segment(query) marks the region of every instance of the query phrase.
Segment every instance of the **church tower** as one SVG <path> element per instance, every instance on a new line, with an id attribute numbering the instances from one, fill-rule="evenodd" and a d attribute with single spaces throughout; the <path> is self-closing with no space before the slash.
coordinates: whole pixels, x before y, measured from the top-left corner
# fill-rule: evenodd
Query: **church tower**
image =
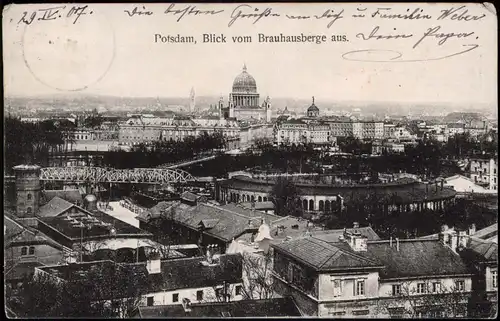
<path id="1" fill-rule="evenodd" d="M 234 116 L 234 105 L 232 93 L 230 94 L 229 95 L 229 118 L 233 118 Z"/>
<path id="2" fill-rule="evenodd" d="M 192 87 L 190 93 L 189 111 L 190 113 L 194 113 L 195 111 L 195 94 L 194 87 Z"/>
<path id="3" fill-rule="evenodd" d="M 14 167 L 16 183 L 16 216 L 19 218 L 33 218 L 38 211 L 39 206 L 41 186 L 40 181 L 40 174 L 41 168 L 36 165 L 19 165 Z"/>
<path id="4" fill-rule="evenodd" d="M 268 95 L 265 101 L 266 115 L 266 122 L 269 123 L 271 122 L 271 105 L 270 98 Z"/>
<path id="5" fill-rule="evenodd" d="M 224 117 L 223 111 L 224 107 L 224 101 L 222 96 L 221 95 L 218 103 L 218 108 L 217 108 L 219 115 L 219 119 L 223 119 Z"/>

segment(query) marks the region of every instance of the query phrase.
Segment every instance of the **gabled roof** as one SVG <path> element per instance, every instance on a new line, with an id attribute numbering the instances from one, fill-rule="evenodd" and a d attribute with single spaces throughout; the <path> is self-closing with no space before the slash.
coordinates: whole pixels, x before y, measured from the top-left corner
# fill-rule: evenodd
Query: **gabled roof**
<path id="1" fill-rule="evenodd" d="M 205 260 L 205 257 L 201 257 L 174 259 L 161 262 L 161 273 L 155 274 L 149 274 L 147 270 L 145 262 L 124 265 L 125 268 L 130 268 L 137 277 L 147 279 L 147 289 L 148 293 L 165 291 L 171 291 L 181 289 L 188 289 L 210 287 L 223 284 L 225 282 L 233 284 L 242 282 L 242 256 L 239 254 L 226 254 L 220 256 L 220 264 L 213 266 L 204 266 L 201 262 Z"/>
<path id="2" fill-rule="evenodd" d="M 199 317 L 212 317 L 216 318 L 225 317 L 272 317 L 301 316 L 299 311 L 292 298 L 288 297 L 284 298 L 277 298 L 258 300 L 246 300 L 227 302 L 192 303 L 190 312 L 186 313 L 182 305 L 148 306 L 139 307 L 137 317 L 142 318 L 165 318 L 188 317 L 194 318 Z"/>
<path id="3" fill-rule="evenodd" d="M 366 258 L 346 248 L 344 243 L 329 243 L 313 237 L 304 237 L 272 245 L 274 248 L 286 253 L 291 256 L 303 262 L 318 271 L 324 271 L 347 270 L 359 268 L 374 268 L 381 267 L 381 264 L 368 258 Z"/>
<path id="4" fill-rule="evenodd" d="M 219 219 L 204 219 L 200 221 L 200 224 L 203 228 L 210 229 L 216 226 L 219 221 Z"/>
<path id="5" fill-rule="evenodd" d="M 73 204 L 81 204 L 83 203 L 83 199 L 81 194 L 80 194 L 79 190 L 43 190 L 42 193 L 42 198 L 43 198 L 45 202 L 49 202 L 51 200 L 55 197 L 57 197 L 67 201 Z"/>
<path id="6" fill-rule="evenodd" d="M 37 212 L 37 216 L 42 217 L 54 217 L 59 215 L 76 205 L 69 202 L 57 196 L 53 197 L 48 203 L 41 207 L 40 208 L 38 214 Z"/>
<path id="7" fill-rule="evenodd" d="M 468 250 L 469 249 L 475 253 L 482 259 L 486 261 L 498 262 L 498 245 L 495 243 L 486 241 L 472 237 L 468 246 Z"/>
<path id="8" fill-rule="evenodd" d="M 381 279 L 417 277 L 422 277 L 436 275 L 461 275 L 470 273 L 464 261 L 455 253 L 451 249 L 444 245 L 438 240 L 409 239 L 409 240 L 399 240 L 399 251 L 397 248 L 396 241 L 392 241 L 392 247 L 390 241 L 380 241 L 368 242 L 367 246 L 368 250 L 363 255 L 379 262 L 386 266 L 380 272 Z"/>
<path id="9" fill-rule="evenodd" d="M 195 194 L 188 191 L 185 192 L 181 194 L 181 199 L 186 200 L 190 202 L 196 202 L 201 196 Z"/>
<path id="10" fill-rule="evenodd" d="M 6 228 L 4 235 L 4 247 L 6 248 L 12 246 L 25 246 L 40 244 L 44 244 L 49 245 L 57 249 L 62 250 L 63 246 L 38 230 L 25 226 L 8 216 L 4 216 L 4 225 Z"/>
<path id="11" fill-rule="evenodd" d="M 477 231 L 472 235 L 476 238 L 482 239 L 485 240 L 494 236 L 497 236 L 498 234 L 498 223 L 496 223 Z"/>

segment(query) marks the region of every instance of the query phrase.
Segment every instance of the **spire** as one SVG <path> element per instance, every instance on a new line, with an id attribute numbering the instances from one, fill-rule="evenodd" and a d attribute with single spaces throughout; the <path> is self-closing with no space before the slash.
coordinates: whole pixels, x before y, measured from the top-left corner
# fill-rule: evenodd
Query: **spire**
<path id="1" fill-rule="evenodd" d="M 315 102 L 315 98 L 313 95 L 312 97 L 312 102 L 313 106 Z"/>
<path id="2" fill-rule="evenodd" d="M 247 70 L 246 63 L 244 63 L 243 70 L 245 73 Z"/>

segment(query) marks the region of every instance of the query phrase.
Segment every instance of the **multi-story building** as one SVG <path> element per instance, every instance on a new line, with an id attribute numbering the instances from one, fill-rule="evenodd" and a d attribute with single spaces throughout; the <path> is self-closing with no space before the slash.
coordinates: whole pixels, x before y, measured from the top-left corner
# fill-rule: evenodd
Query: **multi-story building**
<path id="1" fill-rule="evenodd" d="M 127 145 L 150 142 L 158 140 L 183 140 L 190 136 L 198 136 L 204 132 L 211 134 L 216 132 L 220 132 L 229 139 L 239 137 L 240 133 L 240 125 L 234 120 L 219 118 L 193 118 L 182 116 L 178 116 L 170 118 L 135 116 L 125 122 L 120 124 L 118 138 L 120 143 Z"/>
<path id="2" fill-rule="evenodd" d="M 439 240 L 400 240 L 370 241 L 358 232 L 346 232 L 336 240 L 319 235 L 307 236 L 272 245 L 274 252 L 274 271 L 276 292 L 284 296 L 292 296 L 303 314 L 311 316 L 364 317 L 368 316 L 389 317 L 414 317 L 431 316 L 440 317 L 450 313 L 456 316 L 465 316 L 467 303 L 472 289 L 472 273 L 457 252 L 458 247 L 466 242 L 466 235 L 452 231 L 441 232 Z M 447 311 L 441 304 L 441 299 L 453 297 L 455 301 L 454 311 Z"/>
<path id="3" fill-rule="evenodd" d="M 384 123 L 384 132 L 383 137 L 385 138 L 389 138 L 394 137 L 394 133 L 396 126 L 395 124 L 389 123 Z"/>
<path id="4" fill-rule="evenodd" d="M 387 141 L 385 142 L 374 142 L 372 145 L 372 155 L 381 155 L 385 153 L 404 153 L 405 149 L 405 145 L 401 143 Z"/>
<path id="5" fill-rule="evenodd" d="M 313 121 L 309 122 L 299 119 L 292 119 L 288 121 L 285 121 L 278 125 L 278 128 L 275 140 L 278 144 L 294 144 L 305 143 L 322 144 L 334 142 L 334 138 L 331 134 L 330 126 L 322 122 Z"/>
<path id="6" fill-rule="evenodd" d="M 498 190 L 497 174 L 498 168 L 498 158 L 484 159 L 477 158 L 470 160 L 470 178 L 476 183 L 480 185 L 487 185 L 490 190 Z"/>
<path id="7" fill-rule="evenodd" d="M 383 122 L 375 121 L 362 121 L 340 120 L 325 120 L 331 126 L 332 136 L 339 137 L 343 137 L 352 136 L 361 139 L 383 139 L 385 131 Z"/>

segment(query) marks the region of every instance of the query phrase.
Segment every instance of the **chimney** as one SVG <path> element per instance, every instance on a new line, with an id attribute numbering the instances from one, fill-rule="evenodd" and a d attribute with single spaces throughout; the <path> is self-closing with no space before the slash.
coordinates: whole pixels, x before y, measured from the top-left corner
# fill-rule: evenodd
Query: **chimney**
<path id="1" fill-rule="evenodd" d="M 396 248 L 399 253 L 399 238 L 396 238 Z"/>
<path id="2" fill-rule="evenodd" d="M 191 306 L 191 301 L 187 298 L 183 298 L 182 301 L 182 305 L 185 313 L 188 313 L 192 311 Z"/>
<path id="3" fill-rule="evenodd" d="M 464 231 L 459 231 L 458 234 L 457 247 L 460 248 L 466 248 L 467 246 L 468 240 L 469 238 L 466 231 L 462 230 Z"/>
<path id="4" fill-rule="evenodd" d="M 159 252 L 157 251 L 153 251 L 149 256 L 147 262 L 147 270 L 149 274 L 157 274 L 161 273 L 161 257 Z"/>
<path id="5" fill-rule="evenodd" d="M 438 182 L 436 179 L 435 184 L 436 193 L 438 190 Z"/>
<path id="6" fill-rule="evenodd" d="M 430 184 L 426 183 L 426 194 L 428 194 L 428 189 L 429 185 Z"/>
<path id="7" fill-rule="evenodd" d="M 353 228 L 359 228 L 359 222 L 353 222 Z"/>
<path id="8" fill-rule="evenodd" d="M 458 245 L 458 242 L 459 238 L 456 231 L 452 231 L 451 236 L 449 247 L 450 247 L 452 251 L 456 253 Z"/>
<path id="9" fill-rule="evenodd" d="M 391 235 L 390 240 L 390 247 L 392 248 L 393 239 Z"/>
<path id="10" fill-rule="evenodd" d="M 475 234 L 476 232 L 476 228 L 475 224 L 471 224 L 468 231 L 468 235 L 471 236 Z"/>
<path id="11" fill-rule="evenodd" d="M 444 188 L 444 180 L 441 180 L 441 192 Z"/>

